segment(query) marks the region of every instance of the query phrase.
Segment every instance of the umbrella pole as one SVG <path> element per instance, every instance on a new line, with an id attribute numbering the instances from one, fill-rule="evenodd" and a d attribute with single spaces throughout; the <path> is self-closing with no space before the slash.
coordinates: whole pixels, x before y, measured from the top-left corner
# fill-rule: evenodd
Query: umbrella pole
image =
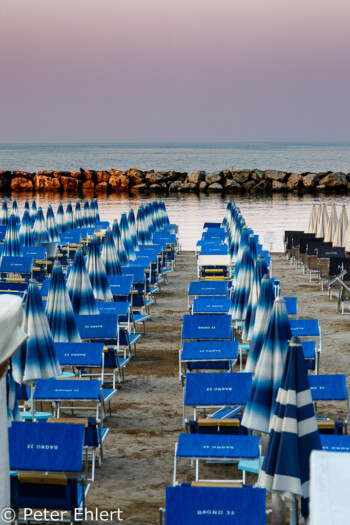
<path id="1" fill-rule="evenodd" d="M 286 523 L 286 505 L 285 503 L 279 495 L 273 492 L 272 495 L 272 508 L 271 521 L 271 525 L 285 525 Z"/>
<path id="2" fill-rule="evenodd" d="M 35 409 L 34 392 L 34 383 L 32 382 L 30 387 L 31 391 L 31 404 L 32 422 L 36 421 L 35 420 Z"/>
<path id="3" fill-rule="evenodd" d="M 290 505 L 290 525 L 298 525 L 299 522 L 298 517 L 298 500 L 299 499 L 295 498 L 291 500 Z"/>

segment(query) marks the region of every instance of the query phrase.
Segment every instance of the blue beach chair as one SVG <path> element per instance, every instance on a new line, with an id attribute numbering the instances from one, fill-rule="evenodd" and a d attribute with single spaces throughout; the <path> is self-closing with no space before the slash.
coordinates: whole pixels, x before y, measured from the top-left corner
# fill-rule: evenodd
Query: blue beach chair
<path id="1" fill-rule="evenodd" d="M 197 314 L 195 315 L 184 315 L 182 330 L 182 340 L 233 340 L 232 320 L 232 315 L 214 314 L 209 315 L 205 314 L 201 315 Z"/>
<path id="2" fill-rule="evenodd" d="M 188 295 L 188 306 L 189 310 L 191 309 L 190 300 L 191 297 L 195 298 L 202 296 L 217 296 L 221 297 L 228 298 L 229 290 L 229 285 L 227 281 L 192 281 L 190 283 L 187 295 Z"/>
<path id="3" fill-rule="evenodd" d="M 320 356 L 322 352 L 322 343 L 321 330 L 318 319 L 290 319 L 290 326 L 293 336 L 299 337 L 303 342 L 303 338 L 318 338 L 318 346 L 316 347 L 315 364 L 315 372 L 317 375 L 319 368 L 319 362 Z"/>
<path id="4" fill-rule="evenodd" d="M 317 403 L 334 402 L 342 402 L 346 404 L 346 419 L 342 421 L 336 421 L 331 418 L 322 418 L 317 420 L 319 431 L 322 433 L 327 433 L 336 434 L 347 433 L 347 424 L 349 420 L 349 402 L 345 374 L 323 374 L 321 375 L 309 375 L 309 381 L 312 398 L 315 403 L 317 409 Z"/>
<path id="5" fill-rule="evenodd" d="M 229 371 L 232 371 L 238 357 L 238 341 L 217 341 L 195 341 L 191 342 L 187 341 L 183 343 L 183 347 L 180 349 L 179 356 L 179 377 L 181 380 L 182 374 L 182 365 L 185 365 L 186 371 L 190 372 L 194 370 L 214 370 L 221 369 Z"/>
<path id="6" fill-rule="evenodd" d="M 230 300 L 223 297 L 210 297 L 212 296 L 207 297 L 205 296 L 194 299 L 192 309 L 192 314 L 228 314 L 230 309 L 231 304 Z"/>

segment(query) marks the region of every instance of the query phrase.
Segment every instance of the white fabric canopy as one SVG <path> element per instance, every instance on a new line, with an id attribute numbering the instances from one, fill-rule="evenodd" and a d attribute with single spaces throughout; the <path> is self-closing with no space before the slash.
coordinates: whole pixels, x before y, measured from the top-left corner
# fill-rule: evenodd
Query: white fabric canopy
<path id="1" fill-rule="evenodd" d="M 345 247 L 345 238 L 348 227 L 348 219 L 346 210 L 345 205 L 342 205 L 341 211 L 339 217 L 338 224 L 333 241 L 333 246 L 336 247 Z"/>

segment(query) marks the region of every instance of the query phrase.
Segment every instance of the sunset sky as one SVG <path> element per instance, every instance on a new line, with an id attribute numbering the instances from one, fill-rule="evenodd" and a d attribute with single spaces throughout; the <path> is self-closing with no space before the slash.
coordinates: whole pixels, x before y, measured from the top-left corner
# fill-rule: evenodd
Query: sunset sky
<path id="1" fill-rule="evenodd" d="M 87 142 L 200 141 L 350 141 L 350 4 L 348 0 L 183 0 L 25 0 L 0 0 L 0 142 Z"/>

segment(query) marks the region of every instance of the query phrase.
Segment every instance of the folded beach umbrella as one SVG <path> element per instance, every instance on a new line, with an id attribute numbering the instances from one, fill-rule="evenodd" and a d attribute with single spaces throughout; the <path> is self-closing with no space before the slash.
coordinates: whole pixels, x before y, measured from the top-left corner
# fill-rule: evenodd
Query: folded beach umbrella
<path id="1" fill-rule="evenodd" d="M 233 279 L 233 283 L 236 283 L 237 278 L 239 271 L 240 266 L 243 255 L 243 253 L 246 247 L 249 249 L 248 241 L 251 230 L 244 226 L 241 231 L 240 235 L 239 244 L 236 261 L 234 275 Z"/>
<path id="2" fill-rule="evenodd" d="M 336 208 L 335 204 L 333 204 L 331 210 L 331 211 L 328 222 L 327 227 L 324 238 L 324 242 L 333 242 L 333 238 L 334 238 L 337 227 L 338 221 L 337 215 Z"/>
<path id="3" fill-rule="evenodd" d="M 84 227 L 92 227 L 93 224 L 91 219 L 91 215 L 89 201 L 87 200 L 85 200 L 83 209 L 83 213 Z"/>
<path id="4" fill-rule="evenodd" d="M 49 205 L 47 211 L 46 219 L 47 223 L 47 227 L 49 235 L 49 238 L 51 242 L 58 242 L 60 239 L 53 210 L 51 205 Z"/>
<path id="5" fill-rule="evenodd" d="M 59 233 L 66 231 L 65 224 L 65 216 L 63 206 L 63 205 L 60 201 L 57 211 L 56 218 L 56 222 L 57 228 Z"/>
<path id="6" fill-rule="evenodd" d="M 126 253 L 129 261 L 131 260 L 135 260 L 136 256 L 135 257 L 135 252 L 133 246 L 132 240 L 127 218 L 126 213 L 121 214 L 120 224 L 119 225 L 121 237 L 123 241 Z"/>
<path id="7" fill-rule="evenodd" d="M 24 204 L 24 212 L 26 209 L 29 213 L 30 211 L 30 207 L 29 202 L 27 199 Z"/>
<path id="8" fill-rule="evenodd" d="M 256 263 L 257 257 L 257 245 L 256 240 L 254 234 L 250 234 L 248 240 L 248 245 L 250 252 L 251 257 L 253 262 L 254 268 Z"/>
<path id="9" fill-rule="evenodd" d="M 100 252 L 98 237 L 92 236 L 88 249 L 87 264 L 86 266 L 95 298 L 98 301 L 109 301 L 113 299 L 113 296 L 109 284 L 104 264 Z"/>
<path id="10" fill-rule="evenodd" d="M 334 237 L 333 242 L 333 246 L 336 247 L 345 247 L 346 243 L 346 236 L 348 228 L 348 219 L 345 205 L 342 205 L 337 227 Z"/>
<path id="11" fill-rule="evenodd" d="M 19 239 L 20 243 L 22 246 L 27 247 L 35 246 L 35 242 L 33 234 L 31 227 L 31 223 L 29 211 L 25 209 L 22 219 L 21 226 L 19 230 Z"/>
<path id="12" fill-rule="evenodd" d="M 310 457 L 312 450 L 321 450 L 321 443 L 316 420 L 302 346 L 298 338 L 293 337 L 290 342 L 285 361 L 281 383 L 279 388 L 271 426 L 269 439 L 262 467 L 259 474 L 258 485 L 280 495 L 283 498 L 293 499 L 301 497 L 305 499 L 309 499 L 310 471 Z M 308 515 L 308 505 L 302 505 L 303 515 Z"/>
<path id="13" fill-rule="evenodd" d="M 138 210 L 137 215 L 137 240 L 139 245 L 147 245 L 151 244 L 151 240 L 146 222 L 145 213 L 145 209 L 142 205 Z"/>
<path id="14" fill-rule="evenodd" d="M 136 224 L 135 217 L 133 209 L 132 208 L 129 212 L 128 217 L 128 222 L 130 230 L 131 238 L 134 250 L 137 250 L 137 237 Z"/>
<path id="15" fill-rule="evenodd" d="M 91 202 L 90 208 L 91 212 L 91 216 L 94 223 L 99 222 L 100 220 L 100 216 L 98 207 L 98 203 L 97 199 L 93 199 Z"/>
<path id="16" fill-rule="evenodd" d="M 20 217 L 17 202 L 15 198 L 12 203 L 12 209 L 11 214 L 13 214 L 14 215 L 16 219 L 16 223 L 18 224 L 22 221 L 20 221 Z"/>
<path id="17" fill-rule="evenodd" d="M 84 227 L 84 222 L 82 216 L 80 201 L 78 200 L 77 199 L 76 203 L 74 216 L 77 228 L 81 228 Z"/>
<path id="18" fill-rule="evenodd" d="M 9 221 L 9 214 L 8 210 L 7 201 L 5 200 L 3 200 L 0 215 L 0 224 L 3 225 L 7 225 Z"/>
<path id="19" fill-rule="evenodd" d="M 97 307 L 91 284 L 85 265 L 82 247 L 79 247 L 75 254 L 72 267 L 67 280 L 67 288 L 71 301 L 74 313 L 78 315 L 100 314 Z"/>
<path id="20" fill-rule="evenodd" d="M 6 233 L 4 241 L 4 246 L 2 256 L 22 256 L 22 250 L 19 239 L 19 234 L 17 228 L 17 224 L 15 216 L 11 213 L 9 220 L 9 222 L 7 226 Z"/>
<path id="21" fill-rule="evenodd" d="M 247 309 L 249 296 L 252 284 L 254 269 L 253 262 L 250 253 L 249 247 L 245 247 L 238 274 L 234 291 L 232 297 L 230 311 L 233 320 L 241 321 L 245 320 Z"/>
<path id="22" fill-rule="evenodd" d="M 263 343 L 259 357 L 256 366 L 251 390 L 242 420 L 242 425 L 252 430 L 264 432 L 269 432 L 275 408 L 277 393 L 281 383 L 282 373 L 288 347 L 288 342 L 292 336 L 288 317 L 285 304 L 283 298 L 278 296 L 275 301 L 266 337 Z"/>
<path id="23" fill-rule="evenodd" d="M 275 296 L 272 283 L 267 272 L 261 282 L 260 292 L 257 305 L 251 339 L 250 348 L 246 363 L 245 371 L 254 373 L 263 343 L 266 337 L 272 313 Z"/>
<path id="24" fill-rule="evenodd" d="M 107 276 L 118 276 L 122 275 L 122 271 L 120 265 L 117 250 L 114 241 L 112 232 L 110 228 L 108 227 L 105 233 L 103 244 L 102 258 L 105 268 Z"/>
<path id="25" fill-rule="evenodd" d="M 49 234 L 43 213 L 42 209 L 40 206 L 38 209 L 36 218 L 33 229 L 33 233 L 34 239 L 36 243 L 47 243 L 50 241 Z"/>
<path id="26" fill-rule="evenodd" d="M 37 207 L 35 199 L 34 201 L 33 199 L 30 214 L 30 218 L 32 223 L 34 223 L 36 218 L 37 211 Z"/>
<path id="27" fill-rule="evenodd" d="M 123 240 L 122 239 L 117 219 L 115 219 L 113 223 L 112 230 L 113 239 L 116 246 L 119 262 L 121 266 L 127 266 L 128 264 L 128 259 Z"/>
<path id="28" fill-rule="evenodd" d="M 320 213 L 318 221 L 316 227 L 316 238 L 324 238 L 327 230 L 328 222 L 328 214 L 327 209 L 325 204 L 320 205 Z"/>
<path id="29" fill-rule="evenodd" d="M 58 261 L 56 261 L 53 268 L 47 300 L 46 307 L 46 313 L 54 342 L 81 342 L 80 335 L 76 325 L 74 314 L 70 298 L 67 289 L 61 265 Z"/>
<path id="30" fill-rule="evenodd" d="M 260 253 L 257 259 L 252 280 L 252 284 L 248 300 L 247 308 L 244 327 L 242 335 L 242 341 L 246 342 L 252 339 L 256 311 L 260 293 L 262 279 L 267 272 L 267 268 L 264 255 Z"/>
<path id="31" fill-rule="evenodd" d="M 66 231 L 68 231 L 72 230 L 76 228 L 76 224 L 74 219 L 72 205 L 69 201 L 66 208 L 65 217 L 65 223 Z"/>
<path id="32" fill-rule="evenodd" d="M 315 233 L 316 231 L 316 220 L 317 216 L 316 207 L 313 203 L 310 214 L 307 228 L 305 232 L 306 233 Z"/>

